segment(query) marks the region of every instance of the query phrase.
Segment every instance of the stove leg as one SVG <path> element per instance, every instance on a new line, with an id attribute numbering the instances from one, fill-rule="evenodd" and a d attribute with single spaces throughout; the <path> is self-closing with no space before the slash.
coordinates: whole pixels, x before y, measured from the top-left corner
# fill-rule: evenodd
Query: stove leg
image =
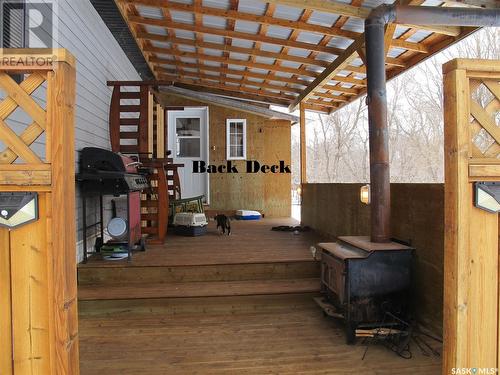
<path id="1" fill-rule="evenodd" d="M 345 323 L 346 345 L 351 345 L 355 344 L 356 336 L 356 330 L 357 324 L 349 320 L 346 320 Z"/>

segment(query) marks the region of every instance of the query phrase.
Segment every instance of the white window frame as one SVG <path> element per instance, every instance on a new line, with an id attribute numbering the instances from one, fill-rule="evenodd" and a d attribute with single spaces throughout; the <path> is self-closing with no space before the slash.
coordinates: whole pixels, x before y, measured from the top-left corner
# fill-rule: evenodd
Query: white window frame
<path id="1" fill-rule="evenodd" d="M 226 122 L 226 156 L 227 160 L 246 160 L 247 152 L 247 130 L 246 132 L 247 124 L 246 119 L 227 119 Z M 230 123 L 236 123 L 234 122 L 243 123 L 243 156 L 241 157 L 232 157 L 230 154 Z"/>

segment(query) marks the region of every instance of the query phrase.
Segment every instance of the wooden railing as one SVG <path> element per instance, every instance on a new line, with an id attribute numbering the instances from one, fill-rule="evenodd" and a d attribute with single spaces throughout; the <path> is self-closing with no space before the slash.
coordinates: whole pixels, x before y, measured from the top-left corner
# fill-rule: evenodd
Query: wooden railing
<path id="1" fill-rule="evenodd" d="M 38 193 L 39 217 L 36 221 L 11 230 L 0 227 L 0 374 L 79 374 L 76 263 L 75 188 L 74 177 L 75 158 L 74 143 L 75 59 L 66 50 L 46 50 L 0 50 L 0 90 L 7 96 L 0 103 L 0 140 L 6 147 L 0 154 L 0 192 L 26 191 Z M 12 129 L 6 121 L 18 109 L 25 112 L 32 121 L 20 134 Z M 31 94 L 46 92 L 45 107 L 34 100 Z M 36 141 L 41 139 L 44 134 L 44 152 L 36 152 L 32 145 Z M 25 74 L 23 81 L 18 85 L 8 74 Z M 38 90 L 44 84 L 46 89 Z"/>
<path id="2" fill-rule="evenodd" d="M 500 61 L 456 59 L 444 65 L 445 165 L 445 239 L 444 332 L 444 361 L 443 374 L 451 374 L 453 368 L 497 369 L 500 350 L 499 337 L 499 266 L 498 215 L 473 207 L 474 181 L 500 181 L 500 130 L 499 126 L 500 96 Z"/>
<path id="3" fill-rule="evenodd" d="M 110 107 L 110 114 L 109 123 L 111 146 L 113 151 L 129 154 L 138 154 L 141 162 L 147 167 L 152 168 L 152 173 L 148 176 L 151 186 L 151 191 L 144 192 L 141 197 L 142 232 L 149 235 L 148 241 L 154 243 L 163 243 L 167 232 L 169 200 L 180 196 L 180 184 L 178 170 L 181 166 L 172 163 L 172 159 L 167 157 L 166 143 L 167 131 L 165 117 L 165 108 L 157 101 L 153 90 L 154 84 L 147 82 L 114 81 L 107 84 L 114 87 Z"/>

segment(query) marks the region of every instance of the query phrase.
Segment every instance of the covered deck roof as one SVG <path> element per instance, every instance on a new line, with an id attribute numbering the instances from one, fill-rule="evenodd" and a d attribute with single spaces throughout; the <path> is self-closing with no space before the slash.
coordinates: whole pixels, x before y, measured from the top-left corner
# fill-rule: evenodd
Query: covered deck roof
<path id="1" fill-rule="evenodd" d="M 115 0 L 156 79 L 170 82 L 180 87 L 230 96 L 236 99 L 257 101 L 289 107 L 290 111 L 303 101 L 306 109 L 330 113 L 366 93 L 366 75 L 364 49 L 364 20 L 372 9 L 381 4 L 394 1 L 365 0 L 312 1 L 290 0 Z M 442 26 L 425 27 L 416 25 L 390 24 L 386 31 L 387 49 L 386 66 L 388 79 L 394 77 L 472 32 L 474 28 Z M 457 5 L 456 1 L 424 0 L 396 0 L 401 5 L 447 6 Z M 468 3 L 481 4 L 473 0 L 459 3 Z"/>

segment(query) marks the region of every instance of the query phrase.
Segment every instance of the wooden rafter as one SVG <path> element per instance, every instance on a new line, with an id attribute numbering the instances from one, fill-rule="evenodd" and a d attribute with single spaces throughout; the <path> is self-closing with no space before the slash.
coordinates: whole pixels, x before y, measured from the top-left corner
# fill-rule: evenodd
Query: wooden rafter
<path id="1" fill-rule="evenodd" d="M 146 25 L 164 27 L 195 32 L 199 32 L 226 37 L 236 38 L 245 40 L 262 42 L 279 45 L 284 45 L 290 47 L 307 50 L 316 50 L 319 52 L 324 52 L 337 55 L 343 51 L 339 48 L 318 46 L 310 43 L 295 41 L 262 35 L 216 28 L 204 26 L 200 28 L 190 24 L 177 22 L 170 22 L 164 19 L 159 19 L 147 18 L 139 16 L 129 16 L 128 21 L 132 24 Z"/>
<path id="2" fill-rule="evenodd" d="M 299 96 L 289 107 L 290 112 L 294 110 L 300 102 L 306 100 L 313 95 L 315 90 L 327 83 L 340 71 L 344 69 L 352 60 L 358 56 L 358 49 L 364 42 L 364 35 L 360 37 L 351 44 L 338 58 L 315 79 Z"/>
<path id="3" fill-rule="evenodd" d="M 297 86 L 306 87 L 309 83 L 309 82 L 296 78 L 277 77 L 272 75 L 257 73 L 246 71 L 233 70 L 226 68 L 213 67 L 205 65 L 200 65 L 188 63 L 180 63 L 176 66 L 177 70 L 169 69 L 159 66 L 155 66 L 154 69 L 158 74 L 178 74 L 182 76 L 186 72 L 185 68 L 195 68 L 201 71 L 216 72 L 223 75 L 236 75 L 244 78 L 249 77 L 266 80 L 266 79 L 270 82 L 285 82 Z M 324 85 L 322 88 L 339 92 L 349 95 L 359 95 L 359 89 L 355 88 L 348 88 L 336 85 Z M 357 85 L 362 87 L 366 86 L 366 82 L 363 80 L 354 79 L 347 77 L 337 77 L 340 79 L 346 79 L 347 83 L 351 83 L 350 80 L 357 82 Z M 218 76 L 210 75 L 210 77 L 216 77 Z M 258 84 L 258 82 L 253 82 L 254 84 Z M 285 87 L 290 88 L 290 85 Z"/>
<path id="4" fill-rule="evenodd" d="M 370 13 L 370 9 L 358 7 L 347 4 L 334 1 L 314 0 L 265 0 L 271 3 L 280 4 L 302 8 L 318 10 L 324 12 L 328 12 L 340 15 L 364 19 L 366 19 Z M 435 26 L 429 27 L 425 26 L 409 25 L 404 24 L 403 26 L 425 30 L 451 36 L 458 36 L 461 32 L 461 28 L 452 26 Z"/>
<path id="5" fill-rule="evenodd" d="M 300 101 L 323 110 L 338 109 L 366 92 L 364 45 L 364 32 L 344 29 L 345 24 L 351 17 L 364 19 L 371 10 L 362 6 L 364 0 L 354 0 L 349 4 L 319 0 L 268 0 L 263 14 L 253 14 L 239 10 L 239 0 L 230 0 L 226 8 L 209 6 L 201 0 L 194 0 L 191 5 L 169 0 L 115 0 L 138 42 L 149 65 L 157 78 L 161 76 L 179 85 L 188 85 L 204 90 L 218 91 L 227 95 L 245 97 L 250 100 L 262 100 L 295 108 Z M 409 38 L 423 28 L 411 25 L 398 38 L 394 39 L 395 24 L 389 24 L 386 29 L 385 41 L 387 76 L 391 78 L 472 31 L 466 28 L 435 28 L 434 33 L 419 42 L 410 42 Z M 315 10 L 340 15 L 332 26 L 319 25 L 309 21 Z M 300 16 L 294 20 L 281 17 L 274 12 L 278 3 L 301 8 Z M 302 31 L 323 36 L 318 43 L 307 42 L 300 38 Z M 239 20 L 259 24 L 255 33 L 235 26 Z M 270 26 L 285 28 L 291 31 L 287 37 L 269 35 Z M 194 21 L 186 22 L 172 16 L 171 11 L 191 13 Z M 225 24 L 218 26 L 207 25 L 205 15 L 225 19 Z M 157 8 L 163 17 L 146 16 L 141 5 Z M 400 5 L 420 5 L 423 0 L 396 0 Z M 387 56 L 390 47 L 404 50 L 397 58 Z M 354 40 L 345 50 L 334 38 Z M 194 33 L 194 38 L 182 35 L 181 30 Z M 243 46 L 234 40 L 245 40 L 253 43 Z M 270 50 L 264 47 L 264 43 L 281 47 Z M 215 41 L 205 35 L 222 37 L 222 42 Z M 307 54 L 294 53 L 293 49 L 306 50 Z M 165 29 L 163 34 L 147 26 Z M 243 59 L 233 54 L 246 55 Z"/>

